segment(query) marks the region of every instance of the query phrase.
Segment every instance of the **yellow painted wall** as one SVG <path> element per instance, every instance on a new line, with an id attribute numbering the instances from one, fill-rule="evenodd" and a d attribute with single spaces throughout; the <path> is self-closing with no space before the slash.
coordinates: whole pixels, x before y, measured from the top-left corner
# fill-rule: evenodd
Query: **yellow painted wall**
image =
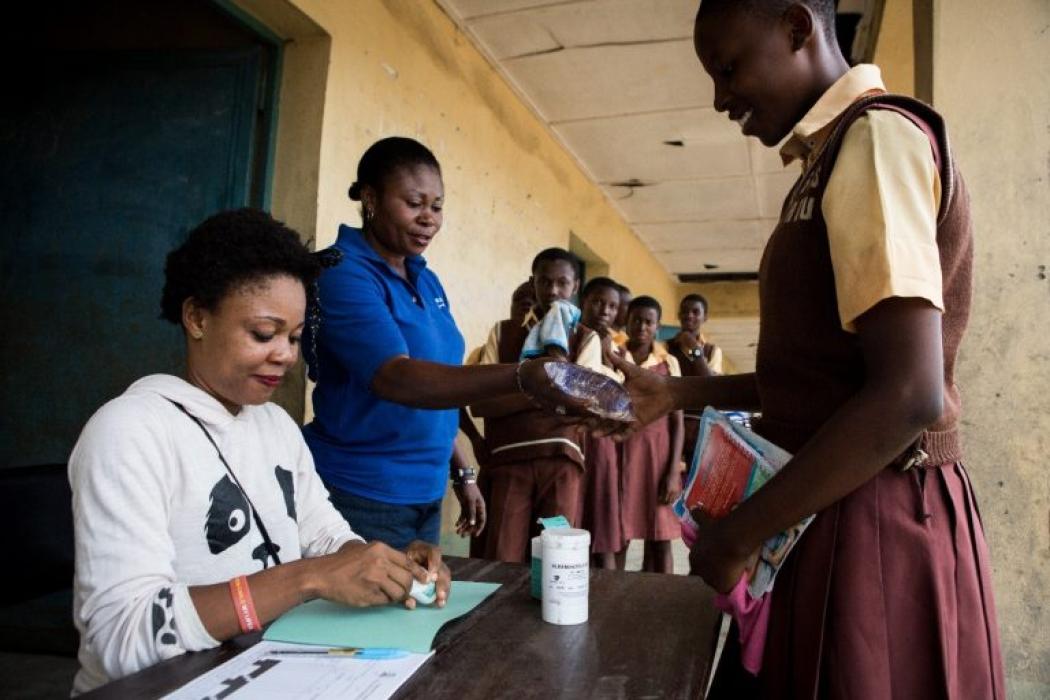
<path id="1" fill-rule="evenodd" d="M 711 316 L 758 316 L 759 309 L 758 286 L 757 281 L 697 283 L 680 284 L 678 290 L 679 298 L 683 297 L 688 294 L 700 294 L 708 300 Z"/>
<path id="2" fill-rule="evenodd" d="M 890 91 L 908 95 L 914 95 L 914 62 L 915 58 L 913 37 L 914 29 L 912 0 L 885 0 L 881 25 L 873 62 L 881 67 L 883 80 Z"/>
<path id="3" fill-rule="evenodd" d="M 432 148 L 442 165 L 446 190 L 445 225 L 426 255 L 448 291 L 454 315 L 470 346 L 480 344 L 491 325 L 507 315 L 511 290 L 527 277 L 532 256 L 546 246 L 568 247 L 573 233 L 608 264 L 608 273 L 640 292 L 644 290 L 666 303 L 675 299 L 675 283 L 571 158 L 436 4 L 428 0 L 357 0 L 345 3 L 328 0 L 293 0 L 295 4 L 332 38 L 322 128 L 316 235 L 319 248 L 332 242 L 340 222 L 359 223 L 358 207 L 345 195 L 362 152 L 379 137 L 397 134 L 418 138 Z M 295 106 L 281 103 L 282 117 Z"/>
<path id="4" fill-rule="evenodd" d="M 1050 4 L 1044 0 L 938 0 L 934 7 L 934 104 L 950 121 L 954 152 L 966 176 L 972 198 L 976 246 L 973 318 L 962 350 L 959 378 L 965 404 L 963 427 L 968 459 L 991 549 L 1010 698 L 1050 698 L 1050 456 L 1050 345 L 1046 339 L 1050 321 L 1050 60 Z"/>
<path id="5" fill-rule="evenodd" d="M 1050 363 L 1045 330 L 1050 324 L 1050 283 L 1047 271 L 1050 261 L 1050 68 L 1050 5 L 1043 0 L 1002 0 L 991 14 L 984 0 L 937 0 L 934 5 L 933 67 L 934 105 L 949 120 L 953 149 L 971 191 L 976 246 L 974 314 L 961 351 L 958 377 L 965 404 L 963 427 L 968 466 L 980 505 L 991 552 L 1009 698 L 1050 698 L 1050 612 L 1046 605 L 1050 579 L 1050 484 L 1045 460 L 1050 448 Z M 912 0 L 887 0 L 876 54 L 889 88 L 904 92 L 913 79 L 914 54 L 911 49 Z"/>

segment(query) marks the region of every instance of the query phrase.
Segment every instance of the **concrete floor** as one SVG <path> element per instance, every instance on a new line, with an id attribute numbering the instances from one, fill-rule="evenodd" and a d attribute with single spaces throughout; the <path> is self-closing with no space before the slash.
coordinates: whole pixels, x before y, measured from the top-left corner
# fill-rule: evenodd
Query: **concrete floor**
<path id="1" fill-rule="evenodd" d="M 689 570 L 688 559 L 689 552 L 682 540 L 680 539 L 672 541 L 672 552 L 674 559 L 674 573 L 678 575 L 687 575 Z M 626 571 L 640 571 L 643 557 L 643 541 L 632 541 L 628 548 L 626 563 Z"/>

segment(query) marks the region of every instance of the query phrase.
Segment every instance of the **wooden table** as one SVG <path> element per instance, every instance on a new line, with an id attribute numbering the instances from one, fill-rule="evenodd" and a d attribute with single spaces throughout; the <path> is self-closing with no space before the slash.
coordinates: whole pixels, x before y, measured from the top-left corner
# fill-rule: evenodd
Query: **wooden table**
<path id="1" fill-rule="evenodd" d="M 435 638 L 436 653 L 398 692 L 394 698 L 460 699 L 519 698 L 703 698 L 718 637 L 720 615 L 712 606 L 713 592 L 696 577 L 591 570 L 589 622 L 575 626 L 558 626 L 542 622 L 540 603 L 529 596 L 529 567 L 490 561 L 449 557 L 447 561 L 454 579 L 502 583 L 502 587 L 471 613 L 446 625 Z M 185 654 L 80 696 L 92 700 L 159 697 L 218 665 L 259 641 L 259 634 L 242 636 L 214 650 Z"/>

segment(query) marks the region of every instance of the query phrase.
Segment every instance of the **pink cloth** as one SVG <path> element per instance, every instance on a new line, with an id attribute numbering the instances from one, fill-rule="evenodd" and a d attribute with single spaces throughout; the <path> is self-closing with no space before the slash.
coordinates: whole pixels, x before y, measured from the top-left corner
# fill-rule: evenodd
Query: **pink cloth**
<path id="1" fill-rule="evenodd" d="M 691 550 L 696 541 L 697 533 L 696 527 L 691 517 L 687 514 L 680 522 L 681 536 L 686 547 Z"/>
<path id="2" fill-rule="evenodd" d="M 752 596 L 748 590 L 749 572 L 745 571 L 733 589 L 727 594 L 717 594 L 714 599 L 714 605 L 719 609 L 731 615 L 736 622 L 739 631 L 741 651 L 741 663 L 748 672 L 757 676 L 761 669 L 770 613 L 771 592 L 767 592 L 757 599 Z M 681 522 L 682 539 L 690 550 L 694 544 L 697 536 L 696 528 L 688 514 Z"/>
<path id="3" fill-rule="evenodd" d="M 757 676 L 762 666 L 763 655 L 769 621 L 771 593 L 767 592 L 758 598 L 752 597 L 748 589 L 748 572 L 745 571 L 733 589 L 727 594 L 719 594 L 715 596 L 714 603 L 717 608 L 731 615 L 736 622 L 739 631 L 741 652 L 741 663 L 748 672 Z"/>

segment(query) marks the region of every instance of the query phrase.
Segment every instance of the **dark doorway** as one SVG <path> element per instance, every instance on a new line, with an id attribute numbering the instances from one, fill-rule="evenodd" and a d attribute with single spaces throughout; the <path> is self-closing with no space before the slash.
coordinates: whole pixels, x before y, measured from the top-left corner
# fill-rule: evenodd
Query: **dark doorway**
<path id="1" fill-rule="evenodd" d="M 206 0 L 107 1 L 88 3 L 54 3 L 19 24 L 30 28 L 7 63 L 17 72 L 11 98 L 0 117 L 0 327 L 6 329 L 0 344 L 7 400 L 0 417 L 0 467 L 65 462 L 84 422 L 101 404 L 121 393 L 135 379 L 155 372 L 181 373 L 181 331 L 158 319 L 165 253 L 205 216 L 230 207 L 265 204 L 268 135 L 273 119 L 270 107 L 279 50 Z"/>

